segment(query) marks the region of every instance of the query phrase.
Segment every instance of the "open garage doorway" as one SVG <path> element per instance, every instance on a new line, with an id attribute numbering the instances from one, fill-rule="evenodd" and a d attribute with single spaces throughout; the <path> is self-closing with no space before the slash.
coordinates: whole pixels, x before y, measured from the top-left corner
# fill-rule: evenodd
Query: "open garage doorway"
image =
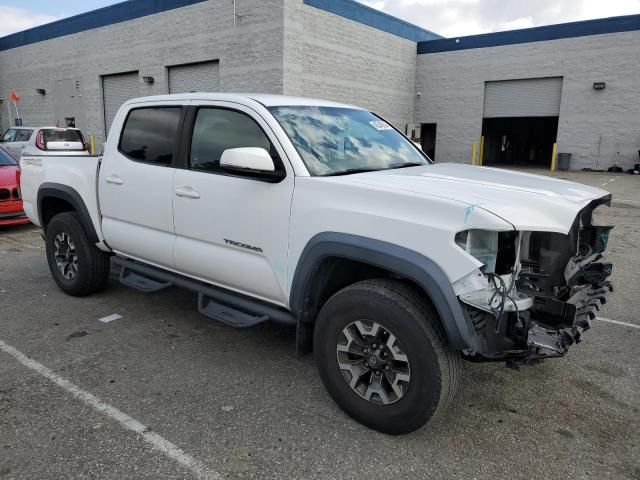
<path id="1" fill-rule="evenodd" d="M 553 146 L 556 140 L 558 125 L 558 117 L 515 117 L 513 118 L 484 118 L 483 123 L 482 134 L 484 138 L 484 165 L 507 166 L 520 166 L 550 168 Z"/>
<path id="2" fill-rule="evenodd" d="M 550 168 L 553 147 L 557 136 L 563 80 L 563 77 L 549 77 L 485 82 L 485 90 L 482 135 L 484 136 L 483 165 L 538 167 L 543 168 Z"/>

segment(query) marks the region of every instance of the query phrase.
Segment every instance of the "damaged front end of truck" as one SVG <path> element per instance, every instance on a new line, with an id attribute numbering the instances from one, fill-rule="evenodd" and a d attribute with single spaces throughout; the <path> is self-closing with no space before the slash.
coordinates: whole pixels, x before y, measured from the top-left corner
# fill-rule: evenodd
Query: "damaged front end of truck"
<path id="1" fill-rule="evenodd" d="M 506 361 L 508 365 L 519 365 L 546 358 L 559 357 L 566 354 L 570 346 L 581 341 L 583 333 L 591 327 L 591 323 L 612 290 L 612 284 L 608 279 L 612 271 L 612 264 L 602 260 L 612 226 L 594 225 L 594 210 L 611 202 L 610 195 L 592 201 L 579 212 L 567 234 L 541 231 L 502 231 L 468 230 L 460 232 L 455 236 L 456 244 L 484 265 L 479 269 L 455 283 L 454 288 L 466 314 L 469 325 L 475 332 L 471 348 L 465 352 L 466 359 L 478 361 Z"/>

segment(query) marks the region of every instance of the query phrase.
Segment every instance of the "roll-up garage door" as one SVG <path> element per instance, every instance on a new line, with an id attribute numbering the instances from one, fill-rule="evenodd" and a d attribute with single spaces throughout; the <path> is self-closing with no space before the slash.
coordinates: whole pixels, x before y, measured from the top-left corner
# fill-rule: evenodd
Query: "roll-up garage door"
<path id="1" fill-rule="evenodd" d="M 563 80 L 561 76 L 552 78 L 544 78 L 498 81 L 485 82 L 484 118 L 519 117 L 555 117 L 559 116 Z"/>
<path id="2" fill-rule="evenodd" d="M 170 67 L 168 68 L 169 84 L 169 93 L 214 92 L 219 91 L 220 80 L 219 79 L 219 63 L 216 61 L 206 62 Z"/>
<path id="3" fill-rule="evenodd" d="M 130 99 L 135 98 L 140 96 L 139 89 L 139 76 L 138 72 L 130 72 L 132 73 L 102 76 L 104 103 L 105 125 L 105 130 L 107 134 L 118 110 L 123 103 Z"/>

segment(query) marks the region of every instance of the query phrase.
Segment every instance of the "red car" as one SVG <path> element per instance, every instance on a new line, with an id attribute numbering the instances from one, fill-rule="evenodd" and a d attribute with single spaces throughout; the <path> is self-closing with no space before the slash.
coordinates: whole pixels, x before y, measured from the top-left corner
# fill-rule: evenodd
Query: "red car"
<path id="1" fill-rule="evenodd" d="M 25 216 L 23 209 L 23 205 L 20 192 L 20 168 L 16 159 L 0 146 L 0 227 L 4 226 L 13 225 L 27 224 L 31 221 Z"/>

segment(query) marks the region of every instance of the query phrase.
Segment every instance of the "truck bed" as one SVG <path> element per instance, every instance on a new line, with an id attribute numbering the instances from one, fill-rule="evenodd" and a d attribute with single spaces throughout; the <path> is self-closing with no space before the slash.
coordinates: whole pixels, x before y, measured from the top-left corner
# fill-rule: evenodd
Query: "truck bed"
<path id="1" fill-rule="evenodd" d="M 89 156 L 47 155 L 45 156 L 23 156 L 19 162 L 22 170 L 21 181 L 21 188 L 25 213 L 34 224 L 41 226 L 43 212 L 38 207 L 38 195 L 42 196 L 46 189 L 54 186 L 66 192 L 72 196 L 80 196 L 84 203 L 100 240 L 103 240 L 100 224 L 100 216 L 97 195 L 97 183 L 98 173 L 102 156 Z"/>

